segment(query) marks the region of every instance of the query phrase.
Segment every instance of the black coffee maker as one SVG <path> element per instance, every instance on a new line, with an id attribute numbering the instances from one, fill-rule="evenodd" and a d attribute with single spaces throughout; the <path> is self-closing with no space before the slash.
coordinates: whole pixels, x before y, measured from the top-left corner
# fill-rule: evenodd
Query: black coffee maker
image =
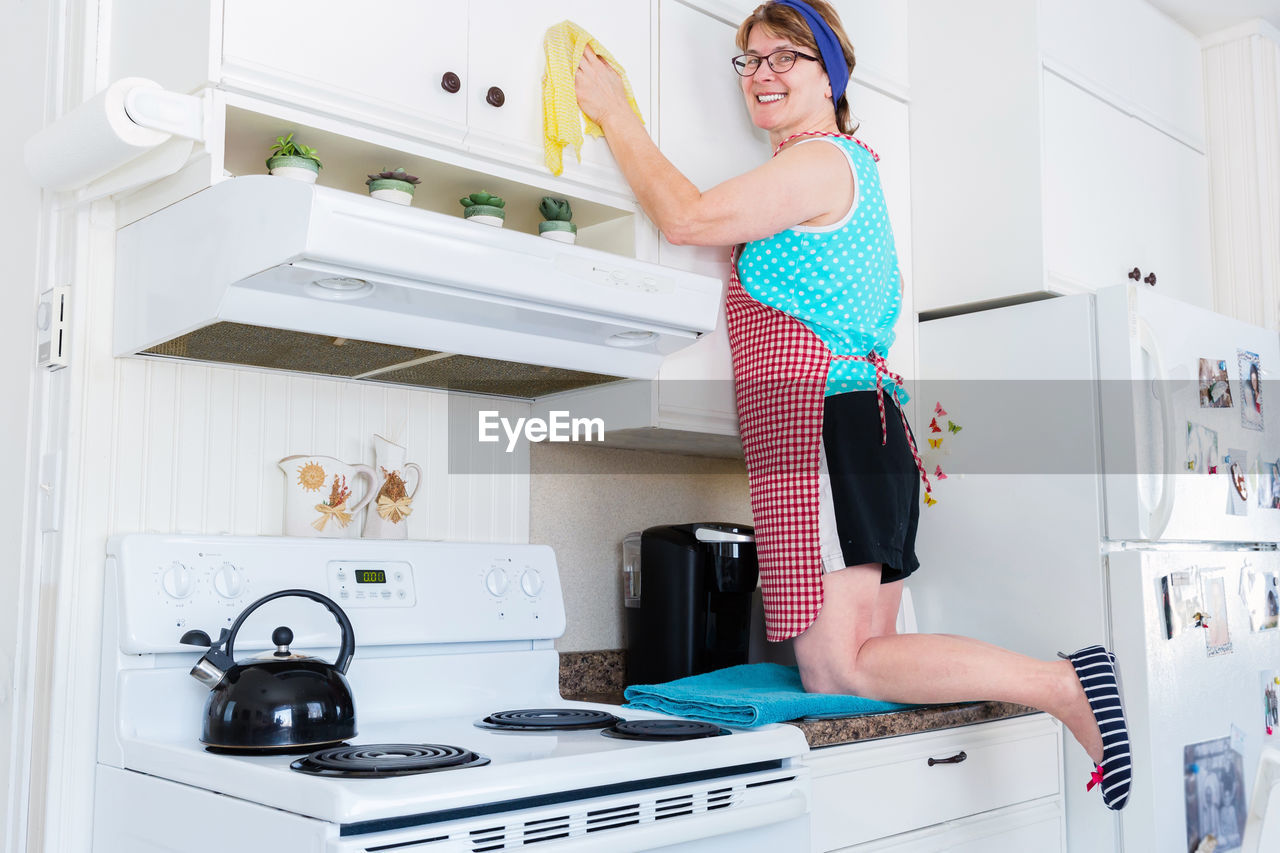
<path id="1" fill-rule="evenodd" d="M 753 592 L 758 582 L 758 566 L 753 527 L 722 523 L 697 523 L 652 527 L 625 537 L 623 551 L 624 591 L 627 631 L 627 684 L 659 683 L 748 662 Z"/>

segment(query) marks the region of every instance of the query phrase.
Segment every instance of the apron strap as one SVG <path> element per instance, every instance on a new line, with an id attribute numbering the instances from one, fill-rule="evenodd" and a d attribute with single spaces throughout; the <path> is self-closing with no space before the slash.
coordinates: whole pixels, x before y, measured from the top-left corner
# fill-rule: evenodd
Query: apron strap
<path id="1" fill-rule="evenodd" d="M 871 364 L 875 370 L 875 380 L 880 419 L 882 430 L 882 446 L 887 444 L 886 410 L 884 400 L 884 378 L 888 377 L 894 384 L 893 392 L 895 403 L 899 403 L 899 410 L 906 438 L 927 494 L 931 494 L 931 486 L 922 460 L 909 427 L 905 412 L 901 407 L 899 395 L 903 381 L 901 376 L 889 370 L 885 359 L 878 353 L 873 350 L 866 355 L 832 355 L 833 360 L 857 361 Z"/>

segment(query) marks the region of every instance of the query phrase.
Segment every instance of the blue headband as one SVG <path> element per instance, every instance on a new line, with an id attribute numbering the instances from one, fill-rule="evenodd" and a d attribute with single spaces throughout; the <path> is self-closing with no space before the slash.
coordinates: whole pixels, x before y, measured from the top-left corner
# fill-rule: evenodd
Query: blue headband
<path id="1" fill-rule="evenodd" d="M 786 6 L 798 12 L 808 25 L 816 43 L 832 89 L 833 103 L 837 104 L 845 91 L 850 75 L 839 39 L 825 19 L 803 0 L 773 0 L 773 5 Z"/>

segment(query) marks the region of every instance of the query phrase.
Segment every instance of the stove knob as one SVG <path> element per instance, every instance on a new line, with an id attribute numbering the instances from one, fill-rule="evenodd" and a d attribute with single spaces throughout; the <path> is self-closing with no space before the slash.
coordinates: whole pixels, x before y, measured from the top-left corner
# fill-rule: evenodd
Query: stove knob
<path id="1" fill-rule="evenodd" d="M 171 598 L 184 599 L 191 595 L 194 589 L 194 579 L 189 568 L 180 562 L 174 561 L 169 568 L 164 571 L 161 578 L 162 588 Z"/>
<path id="2" fill-rule="evenodd" d="M 244 591 L 244 580 L 241 571 L 230 563 L 223 563 L 215 572 L 213 576 L 213 585 L 216 592 L 225 599 L 237 599 Z"/>
<path id="3" fill-rule="evenodd" d="M 539 573 L 535 570 L 531 569 L 527 569 L 522 573 L 520 583 L 522 589 L 525 594 L 530 597 L 535 597 L 539 595 L 543 589 L 543 582 Z"/>
<path id="4" fill-rule="evenodd" d="M 495 597 L 501 596 L 506 592 L 508 585 L 508 578 L 505 571 L 501 568 L 493 567 L 487 574 L 485 578 L 485 584 L 488 591 Z"/>

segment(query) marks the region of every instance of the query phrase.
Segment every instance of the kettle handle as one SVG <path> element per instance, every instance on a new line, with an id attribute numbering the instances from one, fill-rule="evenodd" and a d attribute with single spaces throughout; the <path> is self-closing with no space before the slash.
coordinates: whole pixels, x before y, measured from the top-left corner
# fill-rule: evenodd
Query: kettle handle
<path id="1" fill-rule="evenodd" d="M 236 618 L 227 637 L 224 650 L 227 657 L 233 664 L 235 659 L 233 646 L 234 640 L 242 624 L 249 615 L 260 606 L 272 600 L 284 597 L 302 597 L 311 599 L 325 606 L 335 617 L 342 631 L 342 639 L 337 658 L 333 665 L 340 672 L 345 674 L 353 656 L 355 646 L 353 626 L 345 613 L 336 602 L 321 593 L 304 589 L 285 589 L 264 596 L 250 605 Z"/>

